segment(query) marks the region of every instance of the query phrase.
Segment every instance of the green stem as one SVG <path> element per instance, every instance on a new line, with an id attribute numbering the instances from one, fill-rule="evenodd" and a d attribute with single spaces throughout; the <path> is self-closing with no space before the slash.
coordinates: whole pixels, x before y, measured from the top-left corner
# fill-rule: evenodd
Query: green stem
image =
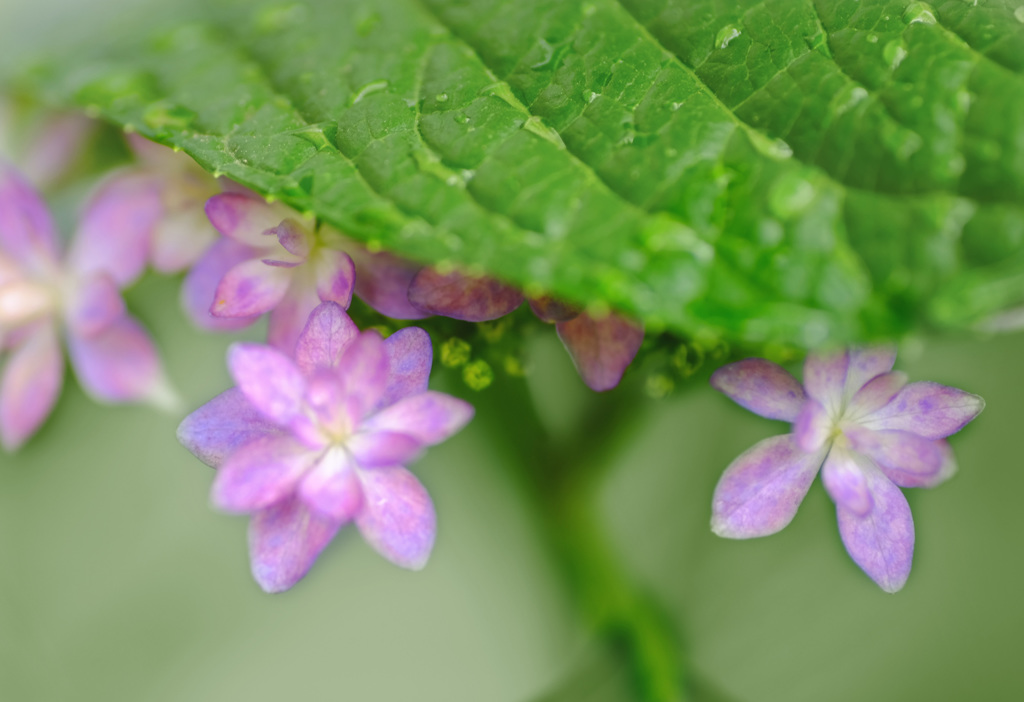
<path id="1" fill-rule="evenodd" d="M 623 387 L 610 394 L 596 396 L 574 435 L 565 441 L 554 441 L 540 421 L 527 388 L 523 382 L 507 381 L 480 397 L 478 420 L 488 426 L 503 455 L 510 458 L 517 478 L 538 509 L 548 541 L 588 624 L 628 660 L 640 698 L 645 702 L 684 702 L 685 696 L 681 648 L 672 629 L 656 602 L 634 582 L 609 540 L 595 511 L 595 495 L 616 448 L 642 423 L 642 413 L 638 411 L 640 394 L 635 387 Z"/>

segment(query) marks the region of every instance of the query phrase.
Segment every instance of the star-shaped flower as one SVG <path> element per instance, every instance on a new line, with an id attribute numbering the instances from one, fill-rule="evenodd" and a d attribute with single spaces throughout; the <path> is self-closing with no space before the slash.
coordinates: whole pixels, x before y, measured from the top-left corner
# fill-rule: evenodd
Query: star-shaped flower
<path id="1" fill-rule="evenodd" d="M 425 447 L 442 442 L 462 428 L 474 414 L 471 406 L 459 399 L 426 389 L 433 354 L 427 333 L 412 326 L 383 339 L 374 331 L 360 333 L 338 304 L 326 301 L 314 310 L 300 336 L 293 359 L 271 346 L 235 343 L 228 352 L 228 366 L 237 385 L 189 415 L 179 427 L 178 438 L 195 456 L 219 470 L 212 489 L 213 504 L 227 511 L 252 514 L 249 537 L 252 571 L 257 582 L 268 592 L 285 591 L 301 579 L 341 526 L 353 520 L 365 539 L 386 558 L 400 566 L 417 570 L 425 565 L 435 538 L 435 516 L 431 500 L 422 485 L 404 466 L 420 455 Z"/>
<path id="2" fill-rule="evenodd" d="M 185 306 L 193 320 L 203 328 L 226 330 L 243 328 L 265 313 L 269 313 L 268 342 L 289 354 L 294 349 L 299 333 L 312 310 L 323 301 L 333 301 L 347 309 L 351 301 L 355 276 L 353 262 L 346 253 L 322 246 L 315 235 L 297 214 L 280 205 L 269 204 L 249 194 L 230 192 L 214 196 L 206 203 L 206 213 L 210 221 L 223 236 L 200 259 L 187 275 L 183 288 Z"/>
<path id="3" fill-rule="evenodd" d="M 0 162 L 0 353 L 8 355 L 0 387 L 0 440 L 7 449 L 17 448 L 38 428 L 52 410 L 62 386 L 64 367 L 59 338 L 65 337 L 72 365 L 83 388 L 94 398 L 105 402 L 170 401 L 170 395 L 155 348 L 142 327 L 126 311 L 119 289 L 132 283 L 145 266 L 144 242 L 152 225 L 152 211 L 144 197 L 134 197 L 136 192 L 107 184 L 88 203 L 69 251 L 63 262 L 57 229 L 41 197 L 13 170 Z"/>
<path id="4" fill-rule="evenodd" d="M 749 538 L 777 533 L 791 521 L 820 467 L 824 486 L 836 505 L 840 535 L 851 558 L 883 589 L 892 593 L 902 588 L 910 572 L 915 538 L 911 512 L 900 487 L 933 487 L 951 476 L 957 467 L 945 438 L 961 429 L 984 409 L 983 398 L 932 382 L 908 383 L 904 373 L 892 371 L 896 352 L 890 348 L 870 348 L 807 356 L 803 388 L 784 368 L 763 359 L 749 359 L 723 367 L 712 375 L 711 384 L 742 406 L 762 416 L 794 423 L 792 433 L 763 440 L 736 459 L 721 477 L 713 497 L 712 530 L 727 538 Z"/>

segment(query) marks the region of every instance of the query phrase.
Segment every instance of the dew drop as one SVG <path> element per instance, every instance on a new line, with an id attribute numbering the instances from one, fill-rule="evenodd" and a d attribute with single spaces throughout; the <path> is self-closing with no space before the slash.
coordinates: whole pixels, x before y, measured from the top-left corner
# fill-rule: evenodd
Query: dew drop
<path id="1" fill-rule="evenodd" d="M 775 216 L 782 220 L 788 220 L 802 213 L 813 201 L 817 194 L 817 190 L 813 184 L 798 173 L 792 172 L 778 179 L 771 190 L 769 197 L 769 206 Z"/>
<path id="2" fill-rule="evenodd" d="M 588 99 L 588 103 L 593 103 L 600 95 L 596 92 L 591 91 L 589 94 Z"/>
<path id="3" fill-rule="evenodd" d="M 359 102 L 367 96 L 374 93 L 382 91 L 387 89 L 389 85 L 389 81 L 381 79 L 366 84 L 359 89 L 356 94 L 352 97 L 351 102 L 353 105 Z"/>
<path id="4" fill-rule="evenodd" d="M 672 111 L 677 111 L 681 108 L 684 103 L 682 102 L 672 102 L 671 107 Z"/>
<path id="5" fill-rule="evenodd" d="M 470 121 L 470 117 L 463 112 L 458 112 L 454 117 L 455 121 L 460 124 L 465 124 Z"/>
<path id="6" fill-rule="evenodd" d="M 908 24 L 920 23 L 934 25 L 937 21 L 932 7 L 928 4 L 924 2 L 912 2 L 906 9 L 903 14 L 903 20 Z"/>
<path id="7" fill-rule="evenodd" d="M 554 49 L 551 44 L 543 39 L 538 39 L 538 43 L 543 53 L 542 58 L 537 62 L 531 65 L 530 67 L 535 69 L 544 67 L 551 62 L 554 55 Z"/>
<path id="8" fill-rule="evenodd" d="M 883 50 L 883 58 L 890 66 L 891 70 L 896 70 L 908 55 L 907 47 L 901 39 L 891 41 L 886 44 Z"/>
<path id="9" fill-rule="evenodd" d="M 442 103 L 446 102 L 450 99 L 447 93 L 440 93 L 435 96 L 435 100 Z"/>
<path id="10" fill-rule="evenodd" d="M 732 41 L 741 35 L 741 30 L 734 25 L 730 24 L 720 29 L 715 38 L 715 45 L 719 48 L 726 49 Z"/>
<path id="11" fill-rule="evenodd" d="M 868 43 L 877 44 L 879 40 L 878 36 L 874 34 L 870 34 L 867 38 Z"/>

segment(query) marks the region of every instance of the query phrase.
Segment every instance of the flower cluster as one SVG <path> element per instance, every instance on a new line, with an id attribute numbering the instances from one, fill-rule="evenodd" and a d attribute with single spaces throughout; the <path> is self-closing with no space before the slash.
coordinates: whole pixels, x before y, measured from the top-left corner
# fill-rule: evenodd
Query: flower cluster
<path id="1" fill-rule="evenodd" d="M 736 459 L 724 472 L 714 492 L 712 530 L 722 537 L 743 539 L 773 534 L 789 524 L 820 468 L 825 489 L 836 504 L 840 536 L 850 556 L 879 586 L 890 593 L 901 589 L 910 573 L 914 543 L 914 527 L 908 503 L 899 488 L 935 486 L 950 477 L 957 467 L 945 438 L 959 431 L 984 409 L 981 397 L 931 382 L 907 383 L 906 374 L 892 370 L 896 354 L 893 348 L 880 347 L 809 355 L 805 363 L 803 387 L 782 367 L 762 359 L 749 359 L 723 367 L 712 375 L 711 384 L 740 405 L 764 417 L 793 423 L 792 433 L 763 440 Z"/>

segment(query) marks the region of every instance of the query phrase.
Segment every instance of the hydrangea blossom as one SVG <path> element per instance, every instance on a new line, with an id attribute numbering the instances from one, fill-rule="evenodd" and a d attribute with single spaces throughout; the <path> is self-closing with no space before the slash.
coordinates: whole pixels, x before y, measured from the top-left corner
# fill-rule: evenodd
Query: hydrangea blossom
<path id="1" fill-rule="evenodd" d="M 643 326 L 613 312 L 599 316 L 589 314 L 573 306 L 549 297 L 529 299 L 532 312 L 542 321 L 555 324 L 557 332 L 585 384 L 594 391 L 605 391 L 616 387 L 641 346 L 644 336 Z M 442 273 L 430 266 L 420 270 L 409 283 L 407 297 L 412 306 L 420 311 L 475 322 L 497 319 L 513 311 L 523 302 L 524 296 L 514 288 L 488 277 L 468 275 L 458 271 Z"/>
<path id="2" fill-rule="evenodd" d="M 883 589 L 892 593 L 902 588 L 910 572 L 915 538 L 911 512 L 900 487 L 932 487 L 949 478 L 957 469 L 946 437 L 958 431 L 979 414 L 985 405 L 981 397 L 932 382 L 907 383 L 906 374 L 892 371 L 896 351 L 888 347 L 810 354 L 805 362 L 803 388 L 784 368 L 763 359 L 749 359 L 723 367 L 712 375 L 711 384 L 742 406 L 762 416 L 794 423 L 792 433 L 763 440 L 736 459 L 721 477 L 713 497 L 712 530 L 720 536 L 739 539 L 769 535 L 782 529 L 792 520 L 820 467 L 825 489 L 836 504 L 840 536 L 851 558 Z"/>
<path id="3" fill-rule="evenodd" d="M 118 289 L 131 283 L 143 269 L 146 259 L 137 260 L 138 242 L 153 223 L 147 203 L 118 188 L 104 187 L 97 192 L 86 208 L 65 262 L 60 261 L 60 246 L 55 224 L 38 194 L 12 168 L 0 163 L 0 351 L 8 356 L 0 387 L 0 439 L 6 449 L 15 449 L 31 436 L 51 412 L 62 386 L 64 366 L 59 340 L 62 333 L 66 338 L 71 361 L 82 387 L 97 400 L 112 402 L 141 401 L 167 402 L 170 396 L 155 347 L 141 326 L 126 311 Z"/>
<path id="4" fill-rule="evenodd" d="M 244 328 L 265 313 L 270 313 L 268 335 L 269 343 L 289 353 L 294 349 L 299 333 L 312 310 L 323 301 L 333 301 L 347 309 L 351 301 L 355 274 L 352 260 L 346 253 L 321 246 L 313 232 L 290 210 L 244 193 L 230 192 L 214 196 L 206 204 L 206 215 L 223 237 L 210 248 L 190 271 L 183 286 L 184 304 L 194 321 L 203 328 L 226 330 Z"/>
<path id="5" fill-rule="evenodd" d="M 417 570 L 426 564 L 435 536 L 435 515 L 430 498 L 418 480 L 404 467 L 427 447 L 445 440 L 463 427 L 473 415 L 472 407 L 459 399 L 426 389 L 433 354 L 428 334 L 419 328 L 404 328 L 384 340 L 374 331 L 360 333 L 338 304 L 326 301 L 315 309 L 299 337 L 293 358 L 268 345 L 234 344 L 228 352 L 228 366 L 237 385 L 189 415 L 179 427 L 178 438 L 195 456 L 219 470 L 212 489 L 213 504 L 227 511 L 252 514 L 249 537 L 252 572 L 259 585 L 268 592 L 285 591 L 301 579 L 341 526 L 353 520 L 367 542 L 387 559 L 400 566 Z"/>

